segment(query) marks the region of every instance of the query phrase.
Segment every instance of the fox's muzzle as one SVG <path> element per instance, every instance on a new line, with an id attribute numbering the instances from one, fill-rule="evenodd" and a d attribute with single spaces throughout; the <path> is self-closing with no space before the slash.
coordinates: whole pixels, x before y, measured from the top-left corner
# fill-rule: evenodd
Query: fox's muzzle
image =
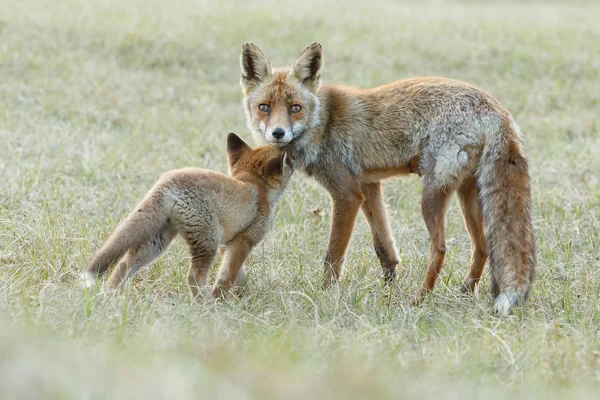
<path id="1" fill-rule="evenodd" d="M 285 130 L 279 127 L 273 130 L 272 135 L 276 140 L 278 140 L 282 139 L 285 135 Z"/>
<path id="2" fill-rule="evenodd" d="M 273 130 L 265 132 L 265 137 L 268 143 L 276 147 L 280 147 L 290 142 L 293 138 L 293 133 L 291 129 L 285 129 L 277 125 Z"/>

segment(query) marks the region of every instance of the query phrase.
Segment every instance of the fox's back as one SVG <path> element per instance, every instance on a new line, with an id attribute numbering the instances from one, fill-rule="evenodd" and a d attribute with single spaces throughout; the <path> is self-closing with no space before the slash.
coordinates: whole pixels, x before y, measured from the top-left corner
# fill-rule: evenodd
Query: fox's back
<path id="1" fill-rule="evenodd" d="M 157 183 L 153 191 L 157 191 L 163 194 L 166 200 L 173 208 L 173 215 L 175 219 L 197 220 L 198 224 L 217 224 L 221 225 L 224 235 L 228 237 L 228 232 L 236 232 L 242 227 L 247 225 L 256 217 L 258 209 L 258 196 L 257 189 L 251 185 L 218 172 L 197 168 L 190 167 L 171 171 L 164 174 Z"/>
<path id="2" fill-rule="evenodd" d="M 322 87 L 322 95 L 329 111 L 329 134 L 345 143 L 349 153 L 355 154 L 361 169 L 373 169 L 388 168 L 409 163 L 415 158 L 420 158 L 429 146 L 442 146 L 441 142 L 457 142 L 459 146 L 483 144 L 487 125 L 495 125 L 490 128 L 496 130 L 502 118 L 510 115 L 493 97 L 482 90 L 467 83 L 445 78 L 421 77 L 401 80 L 371 89 L 361 89 L 336 85 Z"/>

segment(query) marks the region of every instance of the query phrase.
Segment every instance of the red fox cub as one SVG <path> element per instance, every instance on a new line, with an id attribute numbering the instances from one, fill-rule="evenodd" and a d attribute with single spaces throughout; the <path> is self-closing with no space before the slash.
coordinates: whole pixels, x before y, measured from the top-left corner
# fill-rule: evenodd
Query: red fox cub
<path id="1" fill-rule="evenodd" d="M 249 127 L 258 142 L 285 149 L 296 161 L 300 169 L 317 180 L 331 195 L 333 206 L 330 240 L 325 259 L 325 286 L 339 277 L 357 214 L 361 209 L 371 228 L 375 250 L 380 260 L 386 281 L 392 281 L 399 262 L 385 207 L 381 181 L 391 176 L 414 173 L 422 177 L 422 212 L 430 237 L 429 260 L 425 279 L 413 300 L 418 305 L 432 290 L 445 258 L 444 221 L 448 199 L 456 191 L 472 245 L 471 266 L 463 284 L 463 292 L 473 291 L 480 280 L 485 263 L 489 259 L 496 313 L 504 315 L 527 298 L 533 280 L 536 260 L 534 236 L 530 216 L 531 207 L 528 162 L 523 150 L 520 130 L 508 111 L 494 98 L 482 90 L 467 83 L 443 78 L 426 77 L 406 79 L 371 89 L 362 89 L 338 85 L 322 86 L 323 57 L 321 44 L 314 43 L 307 47 L 292 67 L 274 68 L 259 48 L 247 42 L 241 52 L 241 85 L 244 96 L 243 103 Z"/>
<path id="2" fill-rule="evenodd" d="M 188 242 L 191 259 L 186 279 L 193 299 L 206 290 L 207 274 L 221 244 L 225 247 L 224 259 L 212 292 L 215 297 L 223 297 L 231 287 L 251 250 L 261 240 L 271 226 L 274 208 L 293 172 L 294 163 L 286 154 L 268 145 L 252 149 L 234 133 L 228 133 L 227 147 L 230 176 L 198 168 L 185 168 L 165 173 L 129 215 L 118 226 L 91 261 L 84 275 L 87 284 L 91 285 L 97 276 L 106 272 L 109 267 L 124 257 L 108 280 L 109 285 L 115 287 L 127 280 L 142 267 L 152 262 L 166 249 L 178 233 Z"/>

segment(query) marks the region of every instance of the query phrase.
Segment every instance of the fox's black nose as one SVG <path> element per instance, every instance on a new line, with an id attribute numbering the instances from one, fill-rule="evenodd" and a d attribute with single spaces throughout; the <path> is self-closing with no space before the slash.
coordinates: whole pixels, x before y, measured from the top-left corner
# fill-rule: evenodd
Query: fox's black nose
<path id="1" fill-rule="evenodd" d="M 285 134 L 285 130 L 279 127 L 273 130 L 272 135 L 274 138 L 279 140 L 279 139 L 283 138 Z"/>

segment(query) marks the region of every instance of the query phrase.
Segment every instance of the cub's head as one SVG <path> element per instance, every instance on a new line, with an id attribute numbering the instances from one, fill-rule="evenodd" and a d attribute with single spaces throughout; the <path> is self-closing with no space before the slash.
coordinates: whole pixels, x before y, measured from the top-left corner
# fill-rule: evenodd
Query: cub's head
<path id="1" fill-rule="evenodd" d="M 243 44 L 240 58 L 241 70 L 240 82 L 244 96 L 243 102 L 247 118 L 247 123 L 258 143 L 266 143 L 275 147 L 281 147 L 301 136 L 319 123 L 319 101 L 317 93 L 321 85 L 322 78 L 323 58 L 321 45 L 317 41 L 306 48 L 292 67 L 273 68 L 261 50 L 251 42 Z"/>
<path id="2" fill-rule="evenodd" d="M 294 171 L 295 165 L 294 161 L 284 152 L 269 146 L 261 146 L 253 149 L 234 133 L 230 132 L 227 139 L 227 150 L 230 176 L 245 181 L 262 183 L 266 184 L 269 189 L 274 189 L 279 193 L 285 186 Z"/>

